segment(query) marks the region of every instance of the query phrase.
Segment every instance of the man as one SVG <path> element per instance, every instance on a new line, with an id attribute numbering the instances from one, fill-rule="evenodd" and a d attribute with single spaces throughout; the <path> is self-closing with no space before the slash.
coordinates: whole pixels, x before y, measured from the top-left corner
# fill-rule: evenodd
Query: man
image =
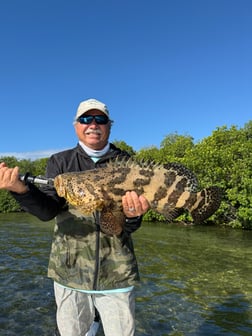
<path id="1" fill-rule="evenodd" d="M 9 190 L 24 210 L 36 216 L 44 222 L 56 217 L 56 221 L 48 270 L 48 276 L 54 280 L 54 288 L 57 307 L 57 317 L 58 333 L 62 336 L 75 336 L 92 335 L 91 327 L 98 313 L 102 322 L 104 332 L 106 336 L 133 336 L 135 331 L 134 312 L 135 305 L 134 292 L 134 284 L 139 278 L 138 269 L 131 238 L 131 234 L 140 227 L 142 215 L 148 210 L 149 204 L 143 196 L 138 197 L 135 192 L 129 191 L 122 197 L 123 210 L 125 217 L 125 222 L 122 233 L 118 236 L 105 234 L 100 229 L 98 216 L 85 217 L 77 210 L 67 204 L 65 199 L 58 196 L 54 187 L 47 186 L 39 188 L 32 184 L 26 184 L 19 179 L 19 167 L 9 168 L 4 163 L 0 163 L 0 188 Z M 105 104 L 95 99 L 89 99 L 80 103 L 74 121 L 74 126 L 79 142 L 76 147 L 53 155 L 49 158 L 46 171 L 46 177 L 51 178 L 63 173 L 81 171 L 105 166 L 108 161 L 128 157 L 127 153 L 122 151 L 109 142 L 112 121 L 109 116 L 109 112 Z"/>

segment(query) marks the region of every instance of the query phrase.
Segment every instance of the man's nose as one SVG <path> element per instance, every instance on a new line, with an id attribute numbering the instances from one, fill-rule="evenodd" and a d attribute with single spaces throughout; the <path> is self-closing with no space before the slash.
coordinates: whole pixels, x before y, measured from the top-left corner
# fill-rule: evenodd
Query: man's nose
<path id="1" fill-rule="evenodd" d="M 98 125 L 96 121 L 95 120 L 94 118 L 91 123 L 90 122 L 89 126 L 95 126 L 96 127 Z"/>

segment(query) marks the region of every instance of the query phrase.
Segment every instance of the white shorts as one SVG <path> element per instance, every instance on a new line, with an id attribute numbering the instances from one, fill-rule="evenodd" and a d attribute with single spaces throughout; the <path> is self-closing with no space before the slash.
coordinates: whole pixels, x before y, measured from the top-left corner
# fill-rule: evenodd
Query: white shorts
<path id="1" fill-rule="evenodd" d="M 122 293 L 96 294 L 89 294 L 78 291 L 65 288 L 55 283 L 54 284 L 55 299 L 57 306 L 57 324 L 61 336 L 85 336 L 88 332 L 94 320 L 96 308 L 99 313 L 103 327 L 104 332 L 106 336 L 133 336 L 135 331 L 135 298 L 133 290 L 128 292 Z"/>

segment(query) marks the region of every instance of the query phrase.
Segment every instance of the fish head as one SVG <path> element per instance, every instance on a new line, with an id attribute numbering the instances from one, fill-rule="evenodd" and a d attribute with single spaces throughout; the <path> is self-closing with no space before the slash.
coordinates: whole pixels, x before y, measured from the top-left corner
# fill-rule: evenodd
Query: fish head
<path id="1" fill-rule="evenodd" d="M 54 182 L 54 186 L 56 190 L 58 195 L 65 198 L 69 204 L 77 208 L 82 213 L 86 215 L 93 213 L 95 211 L 101 211 L 107 203 L 103 196 L 102 189 L 98 187 L 94 187 L 94 184 L 90 183 L 84 179 L 79 177 L 81 176 L 77 173 L 65 173 L 59 175 L 55 177 Z"/>

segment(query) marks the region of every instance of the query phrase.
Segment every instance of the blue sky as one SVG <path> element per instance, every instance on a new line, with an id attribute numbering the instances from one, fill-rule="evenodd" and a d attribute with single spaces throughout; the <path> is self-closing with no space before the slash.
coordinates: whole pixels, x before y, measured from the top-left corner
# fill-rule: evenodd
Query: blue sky
<path id="1" fill-rule="evenodd" d="M 72 121 L 79 102 L 88 98 L 97 98 L 107 104 L 114 122 L 110 140 L 122 140 L 137 150 L 154 145 L 158 147 L 165 136 L 174 133 L 192 136 L 196 142 L 210 135 L 218 127 L 235 125 L 242 128 L 252 117 L 252 0 L 126 0 L 70 0 L 2 0 L 0 6 L 0 105 L 1 113 L 0 156 L 9 155 L 33 159 L 49 155 L 54 152 L 75 146 L 77 142 Z"/>

